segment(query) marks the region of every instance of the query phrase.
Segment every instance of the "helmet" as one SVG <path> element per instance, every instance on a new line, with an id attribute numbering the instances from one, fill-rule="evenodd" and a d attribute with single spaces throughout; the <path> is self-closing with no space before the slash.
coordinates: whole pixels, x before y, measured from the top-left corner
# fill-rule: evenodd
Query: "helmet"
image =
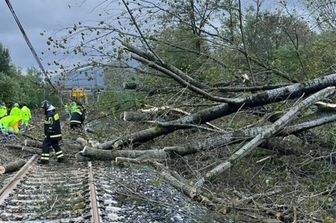
<path id="1" fill-rule="evenodd" d="M 41 108 L 44 108 L 45 109 L 49 107 L 49 102 L 46 100 L 45 100 L 41 102 Z"/>
<path id="2" fill-rule="evenodd" d="M 19 107 L 19 104 L 18 103 L 14 103 L 14 107 Z"/>
<path id="3" fill-rule="evenodd" d="M 50 105 L 47 110 L 48 111 L 54 111 L 56 108 L 52 105 Z"/>

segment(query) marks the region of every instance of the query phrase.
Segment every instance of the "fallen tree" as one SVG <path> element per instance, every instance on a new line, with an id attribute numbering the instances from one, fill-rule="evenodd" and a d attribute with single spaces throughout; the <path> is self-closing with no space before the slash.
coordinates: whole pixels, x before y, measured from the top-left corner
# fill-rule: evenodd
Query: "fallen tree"
<path id="1" fill-rule="evenodd" d="M 264 126 L 229 132 L 213 137 L 173 146 L 169 146 L 154 150 L 103 150 L 100 148 L 87 146 L 80 154 L 84 156 L 99 160 L 112 160 L 118 157 L 126 157 L 136 159 L 142 159 L 146 156 L 146 159 L 164 159 L 174 157 L 175 155 L 184 156 L 200 152 L 210 151 L 209 150 L 225 148 L 225 146 L 242 142 L 251 139 L 264 131 L 271 126 Z M 285 127 L 273 136 L 285 136 L 298 133 L 336 121 L 336 114 L 329 115 L 323 114 L 312 120 L 294 125 Z M 292 150 L 289 148 L 281 147 L 281 140 L 272 138 L 272 140 L 267 140 L 259 146 L 268 149 L 274 150 L 281 154 L 296 154 L 300 152 Z M 85 142 L 81 143 L 84 147 Z M 82 157 L 79 156 L 82 161 Z"/>
<path id="2" fill-rule="evenodd" d="M 237 99 L 238 103 L 225 103 L 205 109 L 193 114 L 185 116 L 176 120 L 167 122 L 160 123 L 156 126 L 127 135 L 104 143 L 104 145 L 100 147 L 104 149 L 121 148 L 127 145 L 133 145 L 153 139 L 180 129 L 186 129 L 194 127 L 197 125 L 202 124 L 233 113 L 248 107 L 255 107 L 281 101 L 288 99 L 292 99 L 300 97 L 304 95 L 309 95 L 314 93 L 327 87 L 336 85 L 336 73 L 309 81 L 303 83 L 298 83 L 272 90 L 267 91 L 242 99 Z"/>
<path id="3" fill-rule="evenodd" d="M 231 155 L 228 159 L 217 166 L 205 174 L 205 176 L 200 179 L 195 185 L 199 187 L 203 186 L 204 182 L 212 179 L 229 169 L 238 161 L 243 158 L 250 153 L 259 145 L 266 139 L 270 137 L 278 132 L 286 125 L 291 121 L 296 118 L 300 111 L 306 109 L 312 104 L 318 101 L 335 93 L 335 87 L 329 87 L 318 92 L 299 103 L 264 131 L 259 134 L 241 148 Z"/>

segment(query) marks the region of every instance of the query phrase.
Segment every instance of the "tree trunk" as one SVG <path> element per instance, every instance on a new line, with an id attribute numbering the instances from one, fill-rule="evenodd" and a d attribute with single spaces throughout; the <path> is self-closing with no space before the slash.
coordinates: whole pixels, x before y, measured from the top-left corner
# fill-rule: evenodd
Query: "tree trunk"
<path id="1" fill-rule="evenodd" d="M 304 100 L 299 103 L 279 119 L 263 132 L 259 134 L 229 157 L 229 159 L 223 162 L 211 170 L 202 178 L 196 183 L 197 187 L 201 187 L 206 180 L 210 180 L 214 178 L 220 174 L 231 168 L 232 165 L 249 154 L 259 145 L 266 139 L 278 132 L 286 125 L 291 121 L 296 118 L 300 111 L 308 108 L 312 104 L 322 99 L 331 95 L 335 92 L 335 87 L 330 87 L 320 91 Z"/>
<path id="2" fill-rule="evenodd" d="M 172 152 L 182 156 L 184 155 L 193 154 L 198 152 L 203 151 L 224 147 L 228 145 L 238 143 L 252 138 L 269 128 L 269 126 L 261 126 L 263 127 L 258 127 L 242 130 L 226 133 L 211 138 L 207 138 L 199 141 L 195 141 L 179 145 L 173 146 L 164 147 L 163 149 L 168 152 Z M 326 115 L 313 120 L 291 126 L 284 127 L 281 131 L 276 134 L 278 136 L 284 136 L 292 134 L 296 134 L 312 128 L 313 128 L 332 122 L 336 121 L 336 114 L 331 115 Z"/>
<path id="3" fill-rule="evenodd" d="M 123 112 L 121 117 L 124 121 L 135 122 L 147 121 L 152 119 L 152 118 L 150 113 L 146 113 L 135 111 L 126 111 L 124 112 Z"/>
<path id="4" fill-rule="evenodd" d="M 106 149 L 119 148 L 129 144 L 133 144 L 136 142 L 144 142 L 180 129 L 192 128 L 189 124 L 196 124 L 194 125 L 202 124 L 233 113 L 241 109 L 248 107 L 255 107 L 281 101 L 288 99 L 293 99 L 302 96 L 303 94 L 308 95 L 316 92 L 327 87 L 336 85 L 336 74 L 333 74 L 305 82 L 301 84 L 298 83 L 272 90 L 266 91 L 250 97 L 246 98 L 239 103 L 233 104 L 224 103 L 198 112 L 173 121 L 167 122 L 163 125 L 154 127 L 130 134 L 113 141 L 108 142 L 105 146 Z"/>
<path id="5" fill-rule="evenodd" d="M 43 144 L 42 142 L 34 140 L 27 139 L 25 140 L 24 141 L 24 145 L 26 146 L 35 147 L 42 148 Z"/>
<path id="6" fill-rule="evenodd" d="M 158 159 L 160 160 L 168 158 L 166 152 L 162 150 L 110 150 L 105 150 L 97 149 L 90 147 L 86 146 L 80 153 L 83 157 L 84 156 L 98 160 L 113 160 L 117 157 L 125 157 L 137 159 L 141 160 L 142 159 Z"/>
<path id="7" fill-rule="evenodd" d="M 25 165 L 26 161 L 22 160 L 16 160 L 18 161 L 11 162 L 7 164 L 3 165 L 0 166 L 0 174 L 8 173 L 13 172 L 19 169 L 23 166 Z"/>
<path id="8" fill-rule="evenodd" d="M 23 151 L 29 152 L 35 154 L 40 154 L 42 153 L 42 149 L 41 148 L 31 147 L 23 146 L 22 148 L 22 152 Z"/>
<path id="9" fill-rule="evenodd" d="M 208 151 L 213 149 L 224 148 L 228 145 L 242 142 L 243 141 L 251 139 L 264 131 L 271 126 L 265 126 L 261 127 L 258 127 L 222 134 L 218 136 L 188 143 L 174 146 L 168 146 L 158 150 L 135 150 L 127 150 L 130 151 L 135 151 L 134 155 L 126 157 L 140 158 L 141 156 L 146 157 L 149 159 L 165 159 L 169 157 L 174 157 L 175 154 L 182 156 L 188 155 L 203 151 Z M 316 119 L 295 125 L 286 127 L 276 134 L 276 136 L 286 136 L 292 134 L 294 134 L 316 127 L 332 122 L 336 121 L 336 114 L 331 115 L 325 115 Z M 283 154 L 299 154 L 299 152 L 283 146 L 282 140 L 273 138 L 272 140 L 267 140 L 259 146 L 264 148 L 274 150 L 278 153 Z M 107 156 L 106 160 L 111 160 L 117 157 L 121 157 L 126 154 L 116 153 L 112 154 L 110 150 L 104 151 L 101 149 L 86 147 L 90 152 L 84 153 L 80 153 L 82 157 L 78 160 L 83 160 L 83 156 L 89 156 L 94 159 L 104 159 L 103 157 Z M 154 151 L 158 151 L 159 155 L 152 155 Z M 20 148 L 21 150 L 21 146 L 13 145 Z"/>

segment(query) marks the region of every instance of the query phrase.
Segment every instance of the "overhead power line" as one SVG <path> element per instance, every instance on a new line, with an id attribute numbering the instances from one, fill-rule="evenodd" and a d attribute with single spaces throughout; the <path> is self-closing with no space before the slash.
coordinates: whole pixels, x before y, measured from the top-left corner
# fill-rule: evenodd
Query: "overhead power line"
<path id="1" fill-rule="evenodd" d="M 22 34 L 25 40 L 33 55 L 43 73 L 47 81 L 52 87 L 53 89 L 57 91 L 56 87 L 53 85 L 46 71 L 43 66 L 43 65 L 40 60 L 40 59 L 37 54 L 26 33 L 17 16 L 9 0 L 5 0 L 9 9 L 11 12 Z"/>

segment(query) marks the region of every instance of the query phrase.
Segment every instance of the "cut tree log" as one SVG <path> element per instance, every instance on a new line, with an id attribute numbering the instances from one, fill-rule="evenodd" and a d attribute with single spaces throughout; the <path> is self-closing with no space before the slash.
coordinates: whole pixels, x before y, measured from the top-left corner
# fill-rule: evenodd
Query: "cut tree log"
<path id="1" fill-rule="evenodd" d="M 25 151 L 36 154 L 41 154 L 42 151 L 41 148 L 27 146 L 17 145 L 10 144 L 6 144 L 6 147 L 14 149 L 19 149 L 23 151 Z"/>
<path id="2" fill-rule="evenodd" d="M 186 129 L 191 128 L 190 124 L 196 125 L 205 123 L 227 115 L 231 114 L 247 107 L 255 107 L 285 100 L 297 98 L 303 95 L 309 95 L 327 87 L 336 85 L 336 73 L 309 81 L 303 83 L 298 83 L 276 89 L 270 90 L 251 96 L 239 101 L 239 103 L 223 103 L 219 105 L 199 111 L 199 112 L 189 115 L 173 121 L 167 122 L 163 125 L 150 128 L 124 136 L 119 139 L 106 142 L 105 147 L 106 149 L 118 148 L 138 142 L 144 142 L 180 129 Z"/>
<path id="3" fill-rule="evenodd" d="M 292 108 L 285 114 L 268 128 L 264 131 L 256 136 L 249 142 L 230 156 L 229 159 L 223 162 L 211 170 L 194 185 L 197 187 L 202 187 L 206 180 L 210 180 L 214 178 L 232 167 L 236 163 L 247 155 L 251 153 L 254 149 L 268 138 L 280 131 L 284 126 L 297 117 L 301 110 L 307 109 L 310 105 L 335 93 L 335 87 L 328 87 L 316 93 L 302 101 Z"/>
<path id="4" fill-rule="evenodd" d="M 20 169 L 21 167 L 25 165 L 26 161 L 19 159 L 21 160 L 17 160 L 13 162 L 7 163 L 9 164 L 1 165 L 0 168 L 0 174 L 3 174 L 13 172 Z"/>
<path id="5" fill-rule="evenodd" d="M 81 137 L 78 137 L 76 140 L 76 142 L 80 144 L 82 146 L 84 146 L 88 144 L 88 141 L 85 139 Z"/>
<path id="6" fill-rule="evenodd" d="M 26 139 L 25 138 L 24 143 L 25 146 L 34 147 L 42 148 L 43 144 L 42 142 L 34 140 Z"/>
<path id="7" fill-rule="evenodd" d="M 6 144 L 4 145 L 8 148 L 15 149 L 22 149 L 22 146 L 21 145 L 11 144 Z"/>
<path id="8" fill-rule="evenodd" d="M 23 146 L 22 148 L 22 152 L 23 151 L 29 152 L 35 154 L 40 154 L 42 153 L 42 149 L 41 148 L 31 147 Z"/>
<path id="9" fill-rule="evenodd" d="M 132 122 L 138 122 L 151 120 L 153 119 L 153 115 L 150 113 L 146 113 L 138 111 L 126 111 L 122 113 L 121 118 L 122 119 L 125 121 Z"/>
<path id="10" fill-rule="evenodd" d="M 155 150 L 157 149 L 149 150 L 108 150 L 96 149 L 91 147 L 85 146 L 83 150 L 79 153 L 83 156 L 96 159 L 97 160 L 113 160 L 117 157 L 122 157 L 135 158 L 140 160 L 145 159 L 155 159 L 159 160 L 166 159 L 168 158 L 166 152 L 162 150 Z"/>

